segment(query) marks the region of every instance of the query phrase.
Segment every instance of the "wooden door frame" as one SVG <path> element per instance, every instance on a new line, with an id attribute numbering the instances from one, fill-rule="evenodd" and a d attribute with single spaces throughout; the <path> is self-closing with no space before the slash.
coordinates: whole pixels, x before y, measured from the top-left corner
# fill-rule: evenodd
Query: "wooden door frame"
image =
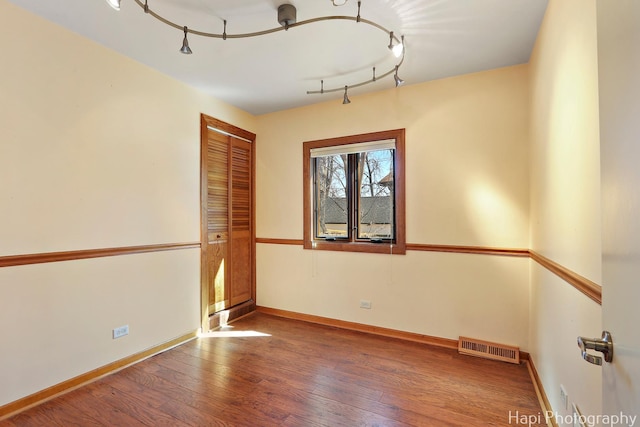
<path id="1" fill-rule="evenodd" d="M 208 126 L 221 131 L 248 141 L 252 144 L 251 157 L 251 219 L 251 255 L 252 259 L 251 272 L 251 297 L 248 301 L 225 310 L 228 314 L 228 321 L 256 310 L 256 264 L 255 205 L 255 143 L 256 135 L 252 133 L 201 113 L 200 174 L 201 211 L 200 226 L 201 258 L 201 325 L 203 333 L 220 325 L 221 318 L 220 313 L 213 314 L 209 312 L 209 295 L 208 282 L 209 282 L 206 253 L 208 235 L 207 231 L 208 179 L 207 157 L 208 139 Z"/>

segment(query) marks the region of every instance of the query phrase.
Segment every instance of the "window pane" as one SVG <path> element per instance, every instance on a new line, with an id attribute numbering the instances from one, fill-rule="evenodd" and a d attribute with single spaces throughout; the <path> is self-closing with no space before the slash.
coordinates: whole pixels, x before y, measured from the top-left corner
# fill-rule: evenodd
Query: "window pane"
<path id="1" fill-rule="evenodd" d="M 348 237 L 347 175 L 346 169 L 347 155 L 332 155 L 314 158 L 315 188 L 314 200 L 316 213 L 315 233 L 316 237 L 333 238 L 344 238 Z"/>
<path id="2" fill-rule="evenodd" d="M 390 149 L 363 152 L 357 155 L 359 188 L 358 239 L 394 239 L 394 191 L 395 187 L 393 166 L 394 150 Z"/>

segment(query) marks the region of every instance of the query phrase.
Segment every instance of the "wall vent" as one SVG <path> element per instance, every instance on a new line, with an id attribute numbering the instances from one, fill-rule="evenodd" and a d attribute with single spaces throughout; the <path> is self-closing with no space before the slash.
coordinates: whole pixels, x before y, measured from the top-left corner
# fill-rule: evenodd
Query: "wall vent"
<path id="1" fill-rule="evenodd" d="M 459 337 L 458 349 L 460 354 L 464 354 L 481 357 L 489 359 L 503 361 L 516 364 L 520 364 L 520 355 L 518 347 L 509 346 L 465 337 Z"/>

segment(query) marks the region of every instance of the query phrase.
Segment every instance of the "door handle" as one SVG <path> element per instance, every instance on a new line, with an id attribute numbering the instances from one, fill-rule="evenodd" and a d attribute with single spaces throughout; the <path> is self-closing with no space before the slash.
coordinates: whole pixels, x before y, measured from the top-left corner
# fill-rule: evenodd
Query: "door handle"
<path id="1" fill-rule="evenodd" d="M 611 335 L 608 331 L 603 331 L 602 336 L 600 339 L 595 338 L 591 339 L 579 336 L 577 339 L 578 346 L 581 350 L 582 358 L 588 362 L 597 365 L 602 365 L 602 357 L 594 355 L 588 353 L 587 350 L 594 350 L 603 353 L 605 362 L 612 362 L 613 356 L 613 343 Z"/>

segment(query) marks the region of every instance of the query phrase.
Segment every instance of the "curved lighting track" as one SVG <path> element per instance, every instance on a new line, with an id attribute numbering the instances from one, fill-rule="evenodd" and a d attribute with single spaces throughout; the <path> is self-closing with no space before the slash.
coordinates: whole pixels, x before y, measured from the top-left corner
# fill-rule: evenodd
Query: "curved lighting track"
<path id="1" fill-rule="evenodd" d="M 405 55 L 406 47 L 404 44 L 404 35 L 400 39 L 390 31 L 379 24 L 367 19 L 361 18 L 360 13 L 361 1 L 358 2 L 358 13 L 356 17 L 341 15 L 325 16 L 308 19 L 303 21 L 290 23 L 286 22 L 281 26 L 259 31 L 247 33 L 229 34 L 226 31 L 226 19 L 224 22 L 224 28 L 223 33 L 214 33 L 195 30 L 176 23 L 160 15 L 152 10 L 148 5 L 148 0 L 134 0 L 136 4 L 142 8 L 144 12 L 150 15 L 159 21 L 184 33 L 186 42 L 186 34 L 191 34 L 204 37 L 225 39 L 237 39 L 255 37 L 261 36 L 291 29 L 318 22 L 334 20 L 353 21 L 357 23 L 362 23 L 374 27 L 387 34 L 390 39 L 389 50 L 393 47 L 394 42 L 398 45 L 402 45 L 402 52 L 398 62 L 392 69 L 379 75 L 375 75 L 375 66 L 373 69 L 373 75 L 371 79 L 349 85 L 326 89 L 324 87 L 324 81 L 321 81 L 321 89 L 316 91 L 307 91 L 307 94 L 320 94 L 343 91 L 363 86 L 377 81 L 390 75 L 394 75 L 397 87 L 404 82 L 398 77 L 398 69 L 403 64 Z"/>

